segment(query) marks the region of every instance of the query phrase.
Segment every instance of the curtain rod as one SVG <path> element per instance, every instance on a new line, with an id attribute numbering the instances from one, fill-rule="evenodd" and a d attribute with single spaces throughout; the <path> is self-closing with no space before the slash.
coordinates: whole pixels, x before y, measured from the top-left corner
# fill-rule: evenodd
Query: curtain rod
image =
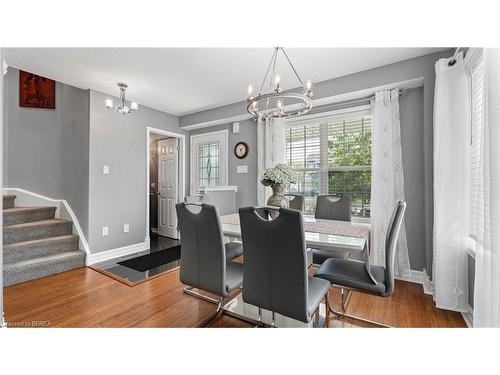
<path id="1" fill-rule="evenodd" d="M 376 96 L 374 95 L 370 95 L 362 98 L 353 99 L 335 103 L 328 104 L 321 106 L 316 107 L 310 112 L 314 112 L 316 110 L 321 110 L 342 106 L 347 106 L 353 104 L 359 103 L 368 102 L 367 104 Z M 406 95 L 406 89 L 399 89 L 399 96 L 403 96 Z"/>
<path id="2" fill-rule="evenodd" d="M 457 47 L 452 57 L 448 63 L 448 66 L 452 66 L 455 65 L 456 61 L 456 59 L 461 48 L 462 47 Z"/>

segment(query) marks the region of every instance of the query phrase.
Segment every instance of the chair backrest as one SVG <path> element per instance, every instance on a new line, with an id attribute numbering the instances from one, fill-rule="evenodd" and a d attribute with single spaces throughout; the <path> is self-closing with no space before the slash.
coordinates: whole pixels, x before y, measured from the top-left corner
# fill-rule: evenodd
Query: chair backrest
<path id="1" fill-rule="evenodd" d="M 347 194 L 336 194 L 332 195 L 321 195 L 317 197 L 315 217 L 319 219 L 338 220 L 347 221 L 351 221 L 351 197 Z"/>
<path id="2" fill-rule="evenodd" d="M 217 208 L 211 205 L 203 204 L 177 203 L 176 208 L 181 239 L 180 280 L 183 284 L 210 292 L 220 296 L 226 296 L 226 257 L 221 223 Z M 198 208 L 199 212 L 193 212 L 190 207 Z"/>
<path id="3" fill-rule="evenodd" d="M 397 243 L 406 208 L 406 202 L 404 200 L 399 201 L 390 221 L 387 233 L 385 245 L 386 255 L 386 290 L 383 296 L 388 296 L 392 294 L 394 290 L 395 262 Z"/>
<path id="4" fill-rule="evenodd" d="M 308 321 L 307 307 L 308 289 L 308 284 L 306 250 L 302 216 L 301 212 L 292 209 L 282 208 L 277 209 L 248 207 L 240 208 L 239 212 L 244 254 L 243 300 L 248 303 L 302 321 Z"/>
<path id="5" fill-rule="evenodd" d="M 185 196 L 184 200 L 186 204 L 187 203 L 201 203 L 210 204 L 210 200 L 208 196 L 205 194 L 201 194 L 197 195 Z"/>
<path id="6" fill-rule="evenodd" d="M 284 195 L 288 198 L 289 202 L 289 208 L 301 211 L 303 211 L 304 205 L 304 199 L 303 195 L 289 194 Z"/>

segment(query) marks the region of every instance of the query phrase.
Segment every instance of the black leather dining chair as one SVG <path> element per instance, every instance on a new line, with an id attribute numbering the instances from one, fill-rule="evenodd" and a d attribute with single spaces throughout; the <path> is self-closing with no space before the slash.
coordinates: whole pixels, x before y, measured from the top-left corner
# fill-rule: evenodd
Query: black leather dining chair
<path id="1" fill-rule="evenodd" d="M 390 297 L 394 291 L 395 285 L 395 260 L 397 243 L 406 208 L 406 201 L 400 200 L 397 205 L 389 224 L 385 244 L 385 266 L 370 265 L 369 257 L 365 255 L 365 260 L 361 261 L 349 259 L 332 258 L 325 260 L 316 273 L 315 277 L 327 280 L 335 287 L 341 288 L 342 304 L 342 312 L 333 311 L 337 316 L 349 318 L 382 326 L 384 325 L 355 316 L 346 314 L 346 310 L 352 291 L 356 291 L 376 295 L 382 297 Z M 350 290 L 347 298 L 345 298 L 344 289 Z"/>
<path id="2" fill-rule="evenodd" d="M 180 281 L 187 286 L 183 292 L 209 302 L 217 304 L 217 310 L 206 320 L 205 325 L 222 311 L 223 299 L 228 296 L 230 292 L 242 286 L 243 280 L 243 265 L 228 260 L 226 254 L 226 248 L 224 244 L 221 221 L 216 207 L 208 204 L 184 203 L 177 203 L 176 208 L 181 238 Z M 198 289 L 217 295 L 219 299 L 214 299 L 193 290 Z M 190 205 L 200 209 L 196 213 L 189 209 Z"/>
<path id="3" fill-rule="evenodd" d="M 241 242 L 234 241 L 230 241 L 225 244 L 226 252 L 226 256 L 228 260 L 232 260 L 242 255 L 243 253 L 243 248 Z M 192 211 L 197 212 L 201 210 L 201 203 L 210 204 L 210 198 L 205 194 L 201 194 L 197 195 L 186 196 L 184 199 L 185 203 L 195 203 L 200 204 L 197 206 L 192 206 Z"/>
<path id="4" fill-rule="evenodd" d="M 351 222 L 351 199 L 350 195 L 337 193 L 338 194 L 322 195 L 317 197 L 315 214 L 315 218 L 320 219 L 334 220 L 347 221 Z M 329 251 L 318 249 L 313 249 L 313 263 L 319 265 L 323 263 L 327 259 L 332 257 L 337 258 L 349 258 L 350 252 L 330 250 Z"/>
<path id="5" fill-rule="evenodd" d="M 302 216 L 300 211 L 284 208 L 262 208 L 246 207 L 239 210 L 242 239 L 245 251 L 244 260 L 244 287 L 242 293 L 243 302 L 259 307 L 259 324 L 262 317 L 262 309 L 272 311 L 272 326 L 275 326 L 275 313 L 307 323 L 317 314 L 321 300 L 326 297 L 330 286 L 328 281 L 308 276 L 305 239 Z"/>
<path id="6" fill-rule="evenodd" d="M 305 210 L 304 209 L 304 197 L 303 195 L 293 194 L 288 194 L 284 195 L 288 198 L 289 204 L 289 208 L 301 211 Z"/>
<path id="7" fill-rule="evenodd" d="M 347 221 L 351 221 L 351 198 L 349 194 L 343 193 L 334 193 L 336 194 L 322 195 L 318 195 L 316 203 L 315 218 L 322 219 L 334 220 Z"/>

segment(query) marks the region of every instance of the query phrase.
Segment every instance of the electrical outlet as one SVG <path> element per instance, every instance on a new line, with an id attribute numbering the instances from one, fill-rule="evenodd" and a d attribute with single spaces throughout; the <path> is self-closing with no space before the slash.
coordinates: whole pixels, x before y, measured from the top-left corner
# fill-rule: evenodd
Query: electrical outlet
<path id="1" fill-rule="evenodd" d="M 109 232 L 109 230 L 107 226 L 103 226 L 105 227 L 102 227 L 102 236 L 108 236 Z"/>
<path id="2" fill-rule="evenodd" d="M 129 233 L 129 224 L 124 224 L 123 227 L 123 233 Z"/>
<path id="3" fill-rule="evenodd" d="M 233 122 L 232 125 L 232 130 L 234 134 L 238 134 L 240 130 L 240 123 L 238 122 Z"/>
<path id="4" fill-rule="evenodd" d="M 110 167 L 107 165 L 103 165 L 103 174 L 105 175 L 109 175 L 110 171 Z"/>

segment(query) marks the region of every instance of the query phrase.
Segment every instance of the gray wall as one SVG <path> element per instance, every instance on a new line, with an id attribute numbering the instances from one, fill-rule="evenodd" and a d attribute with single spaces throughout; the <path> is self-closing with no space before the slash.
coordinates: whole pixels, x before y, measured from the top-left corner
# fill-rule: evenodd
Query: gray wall
<path id="1" fill-rule="evenodd" d="M 236 202 L 237 208 L 248 206 L 255 205 L 257 201 L 257 192 L 256 188 L 257 174 L 257 138 L 256 123 L 252 120 L 240 121 L 240 132 L 235 135 L 232 131 L 232 124 L 221 125 L 208 128 L 199 129 L 191 131 L 190 135 L 200 134 L 227 129 L 229 130 L 228 149 L 228 184 L 238 186 L 238 190 L 236 196 Z M 249 155 L 244 159 L 238 159 L 234 153 L 234 149 L 237 143 L 243 141 L 249 145 Z M 237 174 L 236 169 L 238 165 L 248 165 L 248 173 L 244 174 Z"/>
<path id="2" fill-rule="evenodd" d="M 141 106 L 137 112 L 124 116 L 108 109 L 104 105 L 105 99 L 110 97 L 98 92 L 90 90 L 90 120 L 89 171 L 89 244 L 91 252 L 95 253 L 107 250 L 144 242 L 145 238 L 146 212 L 146 178 L 146 127 L 152 127 L 188 135 L 186 131 L 179 129 L 179 118 L 156 110 Z M 104 225 L 109 227 L 109 236 L 105 237 L 101 236 L 101 229 Z M 102 175 L 102 165 L 110 165 L 110 175 Z M 122 228 L 125 223 L 130 224 L 130 232 L 126 234 L 122 233 Z M 188 136 L 186 142 L 186 150 L 190 149 Z M 189 167 L 188 153 L 186 152 L 185 161 Z"/>
<path id="3" fill-rule="evenodd" d="M 88 234 L 88 192 L 89 182 L 88 178 L 89 154 L 89 92 L 57 82 L 56 87 L 56 110 L 25 108 L 19 107 L 19 70 L 10 67 L 4 79 L 4 139 L 3 143 L 4 187 L 21 188 L 56 199 L 66 199 L 75 213 L 85 234 Z"/>
<path id="4" fill-rule="evenodd" d="M 404 171 L 405 187 L 407 206 L 405 222 L 406 224 L 408 248 L 411 268 L 415 270 L 421 270 L 426 267 L 425 238 L 425 213 L 423 208 L 425 205 L 424 165 L 423 120 L 423 88 L 408 90 L 405 96 L 400 97 L 400 118 L 402 145 L 402 155 Z"/>
<path id="5" fill-rule="evenodd" d="M 322 82 L 314 84 L 314 99 L 343 94 L 402 81 L 418 78 L 424 78 L 423 87 L 417 90 L 409 90 L 407 96 L 401 98 L 401 119 L 404 151 L 403 156 L 408 204 L 407 219 L 407 229 L 412 269 L 419 270 L 426 267 L 428 275 L 432 275 L 433 185 L 433 171 L 432 156 L 433 134 L 433 101 L 435 77 L 434 64 L 438 59 L 451 56 L 454 50 L 448 50 L 435 53 Z M 244 114 L 247 104 L 243 101 L 221 107 L 184 116 L 179 119 L 182 127 Z M 208 132 L 215 128 L 199 129 L 195 132 Z M 230 181 L 233 171 L 230 169 Z"/>

